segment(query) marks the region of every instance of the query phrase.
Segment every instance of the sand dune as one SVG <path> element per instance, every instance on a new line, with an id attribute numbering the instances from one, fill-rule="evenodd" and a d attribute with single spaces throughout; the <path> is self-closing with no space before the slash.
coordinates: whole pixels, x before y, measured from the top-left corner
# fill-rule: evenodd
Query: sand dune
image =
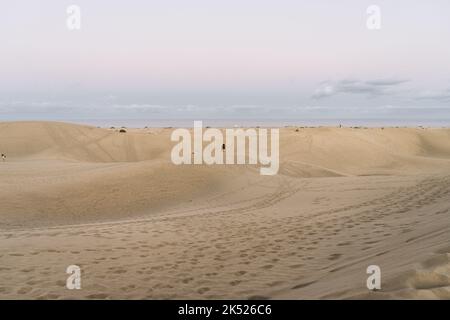
<path id="1" fill-rule="evenodd" d="M 431 168 L 438 164 L 446 164 L 450 156 L 450 129 L 376 128 L 365 129 L 341 128 L 305 128 L 296 130 L 287 128 L 281 130 L 281 161 L 293 161 L 310 167 L 307 171 L 318 169 L 340 171 L 346 174 L 366 174 L 377 168 L 381 171 L 396 173 L 395 168 L 402 174 L 406 168 L 417 169 Z M 170 137 L 172 129 L 127 129 L 128 133 L 120 133 L 118 129 L 106 129 L 56 122 L 0 122 L 1 148 L 13 159 L 21 160 L 34 159 L 47 159 L 70 160 L 85 162 L 134 162 L 148 160 L 161 160 L 168 163 L 171 148 Z"/>
<path id="2" fill-rule="evenodd" d="M 119 132 L 120 128 L 107 130 L 88 126 L 54 122 L 13 122 L 9 123 L 0 123 L 0 131 L 2 148 L 12 159 L 47 159 L 74 160 L 88 162 L 128 162 L 155 159 L 163 157 L 162 153 L 169 148 L 164 138 L 164 134 L 169 135 L 169 131 L 161 132 L 156 136 L 151 129 L 144 132 L 136 131 L 131 134 L 124 134 Z"/>
<path id="3" fill-rule="evenodd" d="M 450 129 L 378 128 L 284 128 L 280 130 L 280 170 L 277 176 L 261 176 L 254 166 L 175 166 L 170 161 L 170 129 L 129 129 L 123 134 L 116 130 L 52 122 L 0 122 L 0 152 L 7 154 L 7 161 L 0 164 L 0 298 L 287 298 L 291 299 L 312 298 L 450 298 L 449 268 L 450 220 Z M 83 272 L 83 290 L 71 291 L 65 288 L 65 268 L 71 264 L 81 265 Z M 366 266 L 377 263 L 382 269 L 382 291 L 369 292 L 365 286 Z"/>

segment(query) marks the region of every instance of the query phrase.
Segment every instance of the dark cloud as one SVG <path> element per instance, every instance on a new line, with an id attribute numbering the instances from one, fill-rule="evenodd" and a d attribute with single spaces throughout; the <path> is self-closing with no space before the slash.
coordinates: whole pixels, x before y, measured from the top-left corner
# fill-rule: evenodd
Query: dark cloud
<path id="1" fill-rule="evenodd" d="M 402 84 L 407 82 L 410 80 L 400 79 L 380 79 L 376 80 L 367 81 L 365 82 L 369 85 L 378 86 L 393 86 Z"/>
<path id="2" fill-rule="evenodd" d="M 394 79 L 381 79 L 365 81 L 349 79 L 337 81 L 327 81 L 322 83 L 316 90 L 313 95 L 313 99 L 319 99 L 333 96 L 339 94 L 361 94 L 370 96 L 375 97 L 392 93 L 392 89 L 410 80 Z"/>

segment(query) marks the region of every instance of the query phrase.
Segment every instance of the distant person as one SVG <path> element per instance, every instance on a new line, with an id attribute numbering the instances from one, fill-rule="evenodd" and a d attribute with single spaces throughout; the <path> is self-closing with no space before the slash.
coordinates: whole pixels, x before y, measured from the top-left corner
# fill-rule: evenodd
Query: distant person
<path id="1" fill-rule="evenodd" d="M 6 159 L 6 155 L 2 153 L 1 156 L 3 163 Z"/>
<path id="2" fill-rule="evenodd" d="M 225 144 L 222 144 L 222 149 L 224 152 L 226 147 Z"/>

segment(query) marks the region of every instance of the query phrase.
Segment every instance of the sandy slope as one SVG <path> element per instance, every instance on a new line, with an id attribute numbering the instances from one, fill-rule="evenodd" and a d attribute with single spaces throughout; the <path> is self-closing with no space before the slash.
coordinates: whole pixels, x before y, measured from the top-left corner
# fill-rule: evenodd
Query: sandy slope
<path id="1" fill-rule="evenodd" d="M 291 298 L 450 298 L 450 129 L 350 128 L 285 128 L 280 131 L 280 172 L 276 177 L 260 176 L 257 168 L 248 166 L 176 166 L 170 163 L 170 129 L 134 129 L 127 132 L 60 123 L 40 122 L 0 123 L 0 152 L 7 154 L 8 160 L 0 165 L 0 298 Z M 81 265 L 83 274 L 81 291 L 65 290 L 65 268 L 71 264 Z M 382 268 L 382 291 L 369 293 L 365 286 L 367 267 L 376 263 Z"/>

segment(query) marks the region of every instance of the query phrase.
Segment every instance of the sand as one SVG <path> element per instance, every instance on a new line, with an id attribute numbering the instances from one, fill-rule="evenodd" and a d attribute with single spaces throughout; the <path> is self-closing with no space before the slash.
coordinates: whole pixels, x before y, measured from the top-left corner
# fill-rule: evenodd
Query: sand
<path id="1" fill-rule="evenodd" d="M 172 128 L 129 129 L 124 133 L 109 129 L 54 122 L 1 122 L 0 127 L 0 152 L 7 154 L 7 161 L 0 164 L 0 299 L 182 299 L 221 299 L 225 298 L 244 299 L 450 299 L 450 129 L 392 128 L 280 128 L 280 170 L 277 176 L 261 176 L 256 166 L 221 165 L 174 166 L 170 160 Z M 373 293 L 366 288 L 366 267 L 372 264 L 380 265 L 382 275 L 382 289 Z M 66 289 L 66 267 L 73 264 L 80 265 L 82 273 L 82 290 Z"/>

